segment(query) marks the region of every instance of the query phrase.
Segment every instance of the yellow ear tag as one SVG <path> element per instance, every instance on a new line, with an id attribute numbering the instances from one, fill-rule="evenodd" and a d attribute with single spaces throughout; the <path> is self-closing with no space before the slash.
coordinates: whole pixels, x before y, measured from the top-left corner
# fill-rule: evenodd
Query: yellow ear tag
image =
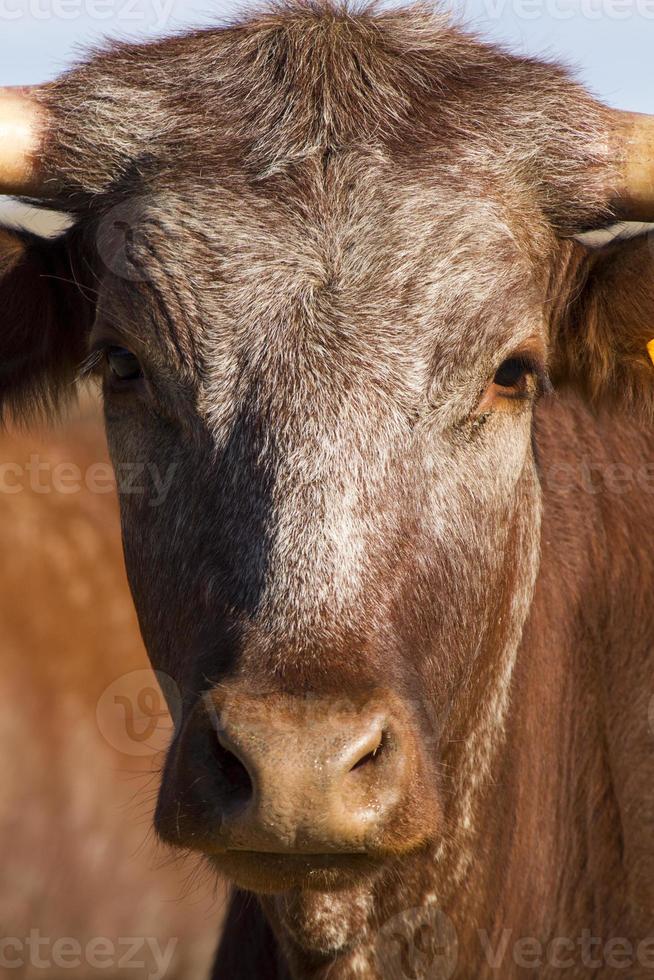
<path id="1" fill-rule="evenodd" d="M 654 365 L 654 339 L 647 344 L 647 350 L 651 360 Z"/>

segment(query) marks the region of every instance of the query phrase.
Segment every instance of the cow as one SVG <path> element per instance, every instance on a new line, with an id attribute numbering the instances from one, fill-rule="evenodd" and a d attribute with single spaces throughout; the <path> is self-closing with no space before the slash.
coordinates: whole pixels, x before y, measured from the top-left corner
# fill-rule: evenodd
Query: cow
<path id="1" fill-rule="evenodd" d="M 652 469 L 654 261 L 648 235 L 592 250 L 578 238 L 619 220 L 654 220 L 654 122 L 606 108 L 560 67 L 489 46 L 424 6 L 385 10 L 293 1 L 251 14 L 231 25 L 144 44 L 112 44 L 49 84 L 1 95 L 3 191 L 72 214 L 72 228 L 53 242 L 7 233 L 2 241 L 2 406 L 8 417 L 54 413 L 78 377 L 100 379 L 112 464 L 170 476 L 164 498 L 153 478 L 119 497 L 126 568 L 143 638 L 177 721 L 161 779 L 155 822 L 159 837 L 174 848 L 198 853 L 234 887 L 213 977 L 270 980 L 522 977 L 653 975 L 654 807 L 651 710 L 654 571 Z"/>
<path id="2" fill-rule="evenodd" d="M 34 432 L 6 431 L 0 435 L 0 539 L 3 559 L 0 575 L 0 774 L 3 790 L 0 813 L 0 974 L 28 980 L 44 976 L 84 980 L 97 977 L 137 980 L 188 980 L 208 973 L 215 949 L 222 901 L 193 862 L 173 862 L 148 831 L 160 756 L 169 723 L 141 642 L 124 576 L 116 504 L 96 401 L 85 395 L 63 430 Z"/>

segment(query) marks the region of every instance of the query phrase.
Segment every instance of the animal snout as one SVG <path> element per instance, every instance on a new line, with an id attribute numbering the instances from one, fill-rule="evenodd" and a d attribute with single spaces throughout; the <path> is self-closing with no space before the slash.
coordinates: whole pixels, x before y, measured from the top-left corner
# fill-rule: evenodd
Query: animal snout
<path id="1" fill-rule="evenodd" d="M 236 719 L 216 733 L 214 783 L 222 827 L 231 849 L 320 852 L 364 850 L 390 808 L 394 806 L 403 783 L 405 760 L 400 737 L 378 710 L 353 717 L 348 724 L 317 723 L 297 728 L 278 718 L 271 719 L 264 732 L 257 718 Z"/>
<path id="2" fill-rule="evenodd" d="M 169 842 L 210 852 L 257 852 L 281 855 L 330 855 L 393 851 L 396 837 L 415 824 L 416 809 L 423 802 L 420 791 L 425 782 L 418 739 L 407 718 L 388 695 L 371 698 L 357 704 L 276 695 L 258 698 L 215 690 L 196 706 L 169 758 L 156 818 L 159 832 Z"/>

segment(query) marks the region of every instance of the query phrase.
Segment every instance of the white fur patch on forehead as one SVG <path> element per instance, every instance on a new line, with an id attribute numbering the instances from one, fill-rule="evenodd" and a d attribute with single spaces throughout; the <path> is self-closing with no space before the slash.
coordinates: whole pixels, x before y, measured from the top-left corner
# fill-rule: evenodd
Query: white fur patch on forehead
<path id="1" fill-rule="evenodd" d="M 416 181 L 389 172 L 387 160 L 346 152 L 331 164 L 330 180 L 311 163 L 295 174 L 302 193 L 294 195 L 286 177 L 255 188 L 216 188 L 211 195 L 195 192 L 191 208 L 185 195 L 154 195 L 118 209 L 119 227 L 128 226 L 129 241 L 115 243 L 103 255 L 109 266 L 130 261 L 128 279 L 121 268 L 110 278 L 111 302 L 100 302 L 110 319 L 116 291 L 130 300 L 122 314 L 123 328 L 148 345 L 167 343 L 168 355 L 184 381 L 198 379 L 198 407 L 215 431 L 230 425 L 239 401 L 256 372 L 258 386 L 268 377 L 275 388 L 278 373 L 295 380 L 291 398 L 297 406 L 313 383 L 331 376 L 341 388 L 356 376 L 412 419 L 427 401 L 434 403 L 435 384 L 442 386 L 441 401 L 446 401 L 448 381 L 455 394 L 471 367 L 489 371 L 499 356 L 543 328 L 535 312 L 539 299 L 528 246 L 499 201 L 471 199 L 449 188 L 446 173 Z"/>
<path id="2" fill-rule="evenodd" d="M 355 370 L 376 370 L 379 384 L 387 380 L 410 411 L 410 401 L 422 396 L 436 347 L 446 361 L 470 353 L 474 356 L 503 321 L 509 297 L 518 322 L 537 301 L 536 262 L 523 231 L 500 199 L 477 197 L 461 189 L 447 168 L 437 167 L 417 180 L 413 174 L 399 172 L 381 155 L 346 151 L 330 156 L 328 177 L 317 159 L 295 167 L 292 177 L 282 175 L 254 186 L 240 183 L 215 187 L 210 194 L 193 187 L 193 195 L 164 195 L 156 201 L 156 218 L 161 230 L 142 257 L 146 272 L 159 269 L 169 282 L 161 291 L 174 306 L 173 315 L 191 321 L 204 374 L 213 383 L 224 375 L 224 362 L 238 372 L 243 364 L 263 361 L 272 345 L 293 342 L 293 325 L 299 323 L 307 339 L 311 331 L 317 364 L 322 353 L 338 348 L 338 355 Z M 211 391 L 206 409 L 216 410 Z"/>
<path id="3" fill-rule="evenodd" d="M 206 385 L 200 407 L 215 431 L 230 425 L 235 399 L 247 391 L 256 373 L 258 386 L 270 383 L 280 419 L 287 413 L 279 403 L 299 409 L 312 389 L 346 391 L 353 378 L 412 419 L 438 400 L 459 412 L 461 395 L 478 398 L 478 391 L 470 386 L 470 375 L 492 375 L 501 361 L 532 336 L 543 336 L 542 303 L 528 248 L 497 202 L 460 200 L 443 188 L 409 184 L 399 192 L 382 167 L 344 188 L 355 161 L 350 160 L 327 193 L 320 183 L 310 198 L 297 203 L 242 199 L 224 191 L 220 196 L 220 223 L 203 231 L 204 255 L 195 259 L 193 302 L 197 310 L 198 349 Z"/>

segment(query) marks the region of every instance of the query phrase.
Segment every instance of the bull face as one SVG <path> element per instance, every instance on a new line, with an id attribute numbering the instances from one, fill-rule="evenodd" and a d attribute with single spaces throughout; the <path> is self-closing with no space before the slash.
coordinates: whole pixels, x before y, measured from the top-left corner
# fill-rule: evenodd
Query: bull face
<path id="1" fill-rule="evenodd" d="M 615 160 L 615 133 L 627 130 L 557 71 L 506 59 L 415 13 L 346 19 L 308 12 L 263 19 L 258 25 L 103 55 L 46 90 L 9 99 L 7 118 L 20 137 L 21 154 L 5 165 L 5 185 L 73 209 L 78 221 L 65 239 L 48 245 L 20 236 L 4 242 L 7 307 L 5 404 L 18 406 L 58 395 L 83 357 L 102 382 L 109 444 L 117 470 L 159 475 L 155 485 L 120 494 L 127 571 L 152 664 L 172 678 L 184 710 L 164 771 L 156 821 L 165 841 L 204 852 L 216 867 L 245 889 L 302 894 L 356 890 L 368 901 L 382 876 L 413 855 L 445 861 L 447 842 L 472 834 L 476 792 L 488 777 L 502 733 L 511 675 L 538 570 L 540 490 L 532 448 L 533 406 L 552 378 L 599 392 L 618 376 L 637 394 L 646 363 L 644 338 L 604 335 L 603 368 L 581 374 L 594 343 L 571 331 L 567 300 L 580 304 L 591 258 L 561 237 L 606 220 L 616 199 L 643 204 L 642 187 L 631 196 Z M 70 130 L 80 104 L 94 106 L 95 136 Z M 570 133 L 549 122 L 549 111 L 574 117 Z M 329 953 L 335 940 L 305 936 L 300 940 Z M 490 100 L 480 114 L 475 93 L 484 90 Z M 337 941 L 354 941 L 355 925 Z"/>
<path id="2" fill-rule="evenodd" d="M 425 184 L 397 191 L 391 172 L 348 153 L 325 169 L 310 162 L 292 173 L 306 190 L 302 208 L 294 209 L 286 176 L 240 198 L 217 194 L 220 223 L 189 236 L 180 197 L 141 206 L 130 259 L 142 273 L 140 283 L 105 274 L 90 340 L 102 372 L 110 447 L 118 473 L 128 464 L 173 475 L 167 495 L 124 493 L 121 502 L 128 572 L 152 664 L 173 677 L 186 702 L 185 720 L 169 758 L 157 820 L 165 839 L 202 847 L 246 886 L 264 881 L 274 888 L 279 867 L 295 882 L 313 870 L 311 856 L 335 855 L 315 880 L 337 879 L 342 857 L 375 859 L 424 845 L 439 833 L 438 753 L 464 685 L 492 659 L 508 672 L 529 604 L 537 562 L 539 504 L 530 440 L 532 406 L 544 376 L 545 329 L 534 272 L 504 223 L 488 212 L 484 242 L 475 244 L 476 268 L 457 268 L 457 257 L 470 248 L 479 222 L 454 213 L 457 205 Z M 200 229 L 208 199 L 190 219 Z M 500 281 L 495 273 L 498 256 L 505 265 Z M 278 857 L 307 854 L 299 864 Z"/>

